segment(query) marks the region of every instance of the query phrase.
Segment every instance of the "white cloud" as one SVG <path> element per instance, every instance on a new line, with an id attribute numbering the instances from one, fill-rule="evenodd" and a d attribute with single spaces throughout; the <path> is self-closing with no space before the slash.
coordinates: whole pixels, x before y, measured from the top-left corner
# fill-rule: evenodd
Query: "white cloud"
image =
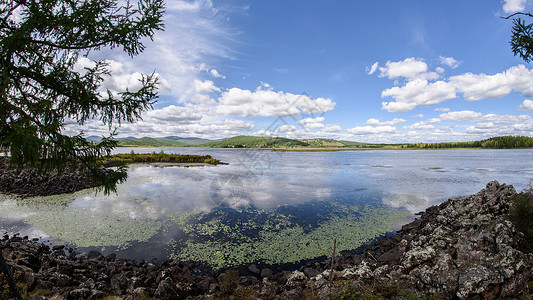
<path id="1" fill-rule="evenodd" d="M 405 78 L 409 80 L 422 79 L 428 79 L 430 80 L 437 79 L 441 76 L 434 72 L 428 72 L 428 66 L 423 60 L 419 58 L 406 58 L 405 60 L 396 62 L 387 61 L 385 67 L 379 67 L 380 73 L 379 77 L 386 77 L 390 79 L 401 78 L 401 77 Z"/>
<path id="2" fill-rule="evenodd" d="M 450 111 L 450 109 L 445 107 L 441 107 L 433 109 L 436 111 L 442 112 L 446 112 Z"/>
<path id="3" fill-rule="evenodd" d="M 369 68 L 367 66 L 366 72 L 367 70 L 367 74 L 371 75 L 375 73 L 378 68 L 379 64 L 380 63 L 376 62 Z"/>
<path id="4" fill-rule="evenodd" d="M 114 93 L 122 92 L 128 89 L 131 91 L 135 91 L 141 88 L 142 86 L 141 80 L 143 75 L 139 72 L 127 73 L 123 64 L 117 61 L 107 59 L 105 62 L 110 75 L 103 75 L 104 80 L 100 88 L 103 92 L 108 90 Z M 81 74 L 85 74 L 87 68 L 92 68 L 96 66 L 96 63 L 92 60 L 86 57 L 80 57 L 74 66 L 73 70 Z M 155 76 L 159 77 L 159 90 L 168 90 L 170 86 L 166 79 L 161 77 L 159 73 L 154 73 Z"/>
<path id="5" fill-rule="evenodd" d="M 505 13 L 513 13 L 517 12 L 524 11 L 526 2 L 526 0 L 503 0 L 504 3 L 502 8 Z"/>
<path id="6" fill-rule="evenodd" d="M 323 113 L 333 110 L 335 103 L 331 99 L 321 98 L 312 98 L 307 95 L 300 95 L 280 91 L 276 92 L 267 84 L 263 84 L 254 91 L 239 89 L 241 88 L 232 88 L 227 91 L 223 92 L 219 100 L 219 104 L 216 109 L 218 114 L 245 117 L 266 116 L 288 117 L 286 116 L 298 117 L 305 113 L 309 114 L 318 113 Z"/>
<path id="7" fill-rule="evenodd" d="M 418 122 L 411 125 L 406 126 L 402 127 L 405 129 L 422 130 L 428 130 L 436 128 L 433 126 L 435 125 L 427 124 L 423 124 L 422 122 Z"/>
<path id="8" fill-rule="evenodd" d="M 303 124 L 310 123 L 320 123 L 324 121 L 326 119 L 323 117 L 318 117 L 314 118 L 305 118 L 297 121 L 297 123 Z"/>
<path id="9" fill-rule="evenodd" d="M 214 85 L 213 81 L 208 80 L 202 81 L 198 80 L 194 80 L 194 84 L 196 93 L 200 93 L 202 94 L 214 92 L 220 92 L 220 89 Z"/>
<path id="10" fill-rule="evenodd" d="M 421 106 L 434 105 L 450 99 L 456 98 L 458 93 L 462 93 L 464 98 L 469 101 L 475 101 L 485 99 L 502 97 L 507 95 L 513 91 L 519 92 L 526 97 L 533 97 L 533 70 L 528 69 L 523 65 L 519 65 L 510 68 L 500 73 L 492 75 L 467 73 L 460 75 L 450 77 L 448 81 L 444 81 L 428 82 L 428 80 L 419 78 L 410 80 L 403 86 L 396 86 L 382 91 L 381 98 L 392 97 L 396 101 L 382 102 L 382 109 L 392 112 L 403 112 L 412 110 L 417 106 Z"/>
<path id="11" fill-rule="evenodd" d="M 521 110 L 533 110 L 533 100 L 524 100 L 522 104 L 520 105 L 518 109 Z"/>
<path id="12" fill-rule="evenodd" d="M 320 123 L 307 123 L 303 125 L 304 128 L 313 129 L 324 128 L 325 126 L 324 124 Z"/>
<path id="13" fill-rule="evenodd" d="M 384 133 L 392 133 L 396 132 L 397 128 L 392 126 L 386 125 L 382 126 L 358 126 L 351 128 L 347 129 L 347 132 L 357 135 L 377 134 Z"/>
<path id="14" fill-rule="evenodd" d="M 453 69 L 457 68 L 460 64 L 461 63 L 453 58 L 454 57 L 449 57 L 439 56 L 439 57 L 441 64 L 446 65 L 452 68 Z"/>
<path id="15" fill-rule="evenodd" d="M 440 115 L 439 118 L 444 121 L 459 122 L 478 122 L 500 124 L 514 124 L 529 120 L 533 117 L 526 115 L 517 115 L 519 116 L 512 115 L 508 115 L 488 114 L 484 115 L 481 113 L 468 110 L 463 111 L 458 111 L 445 113 Z"/>
<path id="16" fill-rule="evenodd" d="M 435 129 L 434 125 L 431 124 L 436 124 L 441 122 L 441 119 L 439 118 L 432 118 L 427 120 L 426 120 L 415 123 L 411 125 L 406 126 L 402 127 L 406 129 L 421 130 L 426 130 Z"/>
<path id="17" fill-rule="evenodd" d="M 342 129 L 339 125 L 333 124 L 326 124 L 324 128 L 321 130 L 324 132 L 338 132 L 342 130 Z"/>
<path id="18" fill-rule="evenodd" d="M 145 122 L 165 122 L 175 124 L 181 124 L 196 123 L 202 118 L 201 114 L 190 107 L 184 107 L 171 105 L 166 107 L 159 109 L 149 111 L 144 114 L 143 118 Z"/>
<path id="19" fill-rule="evenodd" d="M 470 101 L 474 101 L 491 98 L 497 98 L 505 96 L 514 90 L 520 92 L 527 97 L 533 97 L 533 85 L 530 83 L 533 82 L 533 70 L 529 70 L 523 65 L 519 65 L 510 68 L 503 72 L 492 75 L 467 73 L 462 75 L 454 76 L 450 78 L 450 83 L 457 88 L 458 91 L 464 93 L 464 98 Z"/>
<path id="20" fill-rule="evenodd" d="M 445 113 L 440 115 L 439 117 L 440 119 L 445 121 L 462 122 L 475 122 L 480 120 L 482 116 L 482 113 L 466 110 L 464 111 L 457 111 Z"/>
<path id="21" fill-rule="evenodd" d="M 447 82 L 441 81 L 430 83 L 426 80 L 418 79 L 408 82 L 405 86 L 399 87 L 394 87 L 384 90 L 381 95 L 382 98 L 387 97 L 392 97 L 397 101 L 393 102 L 382 102 L 382 109 L 392 112 L 402 112 L 409 111 L 420 105 L 424 106 L 437 104 L 443 101 L 455 98 L 456 96 L 456 89 Z"/>
<path id="22" fill-rule="evenodd" d="M 215 78 L 220 78 L 224 79 L 227 77 L 223 75 L 221 75 L 216 69 L 212 69 L 208 72 Z"/>
<path id="23" fill-rule="evenodd" d="M 422 118 L 425 116 L 422 114 L 418 114 L 416 115 L 411 116 L 409 117 L 418 118 Z"/>
<path id="24" fill-rule="evenodd" d="M 393 120 L 389 121 L 382 122 L 377 119 L 373 118 L 369 118 L 366 123 L 369 125 L 395 125 L 401 123 L 406 122 L 406 120 L 399 118 L 394 118 Z"/>

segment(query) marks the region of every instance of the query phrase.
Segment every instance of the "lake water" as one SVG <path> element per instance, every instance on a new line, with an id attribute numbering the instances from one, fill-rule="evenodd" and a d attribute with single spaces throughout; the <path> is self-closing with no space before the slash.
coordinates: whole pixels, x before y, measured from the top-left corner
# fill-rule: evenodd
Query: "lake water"
<path id="1" fill-rule="evenodd" d="M 533 150 L 396 150 L 313 152 L 282 152 L 252 149 L 148 148 L 116 148 L 115 153 L 163 151 L 169 153 L 210 155 L 229 164 L 216 166 L 130 165 L 128 181 L 118 187 L 118 193 L 107 196 L 88 190 L 66 195 L 17 199 L 0 194 L 0 231 L 10 234 L 18 233 L 53 243 L 63 243 L 78 247 L 79 252 L 95 249 L 105 254 L 115 252 L 118 256 L 146 260 L 176 258 L 204 261 L 216 268 L 253 262 L 274 263 L 292 263 L 329 254 L 335 238 L 339 250 L 352 250 L 398 228 L 414 218 L 414 214 L 449 198 L 476 193 L 492 180 L 514 185 L 518 192 L 526 188 L 533 175 Z"/>

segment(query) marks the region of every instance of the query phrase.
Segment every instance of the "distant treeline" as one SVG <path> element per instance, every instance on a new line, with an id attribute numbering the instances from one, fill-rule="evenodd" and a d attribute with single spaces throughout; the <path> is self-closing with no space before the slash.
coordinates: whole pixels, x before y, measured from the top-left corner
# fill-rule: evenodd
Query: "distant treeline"
<path id="1" fill-rule="evenodd" d="M 408 144 L 402 145 L 401 144 L 402 148 L 434 149 L 447 148 L 475 148 L 498 149 L 523 148 L 533 148 L 533 138 L 525 136 L 501 136 L 499 137 L 495 137 L 480 141 L 458 142 L 427 143 Z"/>
<path id="2" fill-rule="evenodd" d="M 504 149 L 519 148 L 533 148 L 533 138 L 525 136 L 505 136 L 495 137 L 480 141 L 458 142 L 424 143 L 380 144 L 372 144 L 341 140 L 337 140 L 321 138 L 309 139 L 292 139 L 280 137 L 240 136 L 217 141 L 195 138 L 168 137 L 164 138 L 150 138 L 146 137 L 137 139 L 133 138 L 126 139 L 119 141 L 119 146 L 171 147 L 181 146 L 196 147 L 223 148 L 265 148 L 288 149 L 308 149 L 312 148 L 331 149 L 333 148 L 338 149 L 354 148 L 365 149 L 434 149 L 467 148 Z"/>

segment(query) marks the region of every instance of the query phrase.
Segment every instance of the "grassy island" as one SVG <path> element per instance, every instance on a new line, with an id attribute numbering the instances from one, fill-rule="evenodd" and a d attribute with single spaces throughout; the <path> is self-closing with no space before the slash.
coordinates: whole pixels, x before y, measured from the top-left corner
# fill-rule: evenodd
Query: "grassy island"
<path id="1" fill-rule="evenodd" d="M 145 154 L 137 154 L 132 151 L 132 153 L 126 154 L 118 154 L 107 156 L 102 159 L 100 163 L 105 166 L 112 166 L 121 164 L 138 163 L 200 163 L 217 165 L 218 164 L 225 164 L 209 155 L 194 155 L 172 154 L 167 154 L 162 151 L 158 153 L 153 152 Z"/>

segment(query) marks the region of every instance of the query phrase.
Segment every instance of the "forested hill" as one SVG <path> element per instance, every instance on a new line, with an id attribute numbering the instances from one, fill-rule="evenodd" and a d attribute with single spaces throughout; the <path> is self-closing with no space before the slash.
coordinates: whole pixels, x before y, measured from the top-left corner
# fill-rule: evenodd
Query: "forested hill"
<path id="1" fill-rule="evenodd" d="M 370 144 L 347 141 L 341 141 L 330 139 L 324 139 L 320 138 L 314 139 L 290 139 L 279 137 L 236 136 L 224 140 L 197 145 L 201 147 L 224 148 L 321 148 L 371 148 L 375 149 L 379 148 L 386 149 L 432 149 L 455 148 L 479 148 L 496 149 L 519 148 L 533 148 L 533 138 L 524 136 L 507 136 L 495 137 L 480 141 L 458 142 L 429 143 L 381 144 Z"/>
<path id="2" fill-rule="evenodd" d="M 495 137 L 484 140 L 479 141 L 463 142 L 453 142 L 433 143 L 429 143 L 407 144 L 407 148 L 475 148 L 498 149 L 525 148 L 533 148 L 533 137 L 519 136 L 502 136 L 498 137 Z"/>
<path id="3" fill-rule="evenodd" d="M 505 136 L 495 137 L 479 141 L 459 142 L 423 143 L 381 144 L 372 144 L 349 141 L 319 138 L 311 139 L 291 139 L 280 137 L 238 136 L 218 141 L 196 138 L 184 138 L 171 136 L 163 138 L 152 138 L 148 137 L 138 138 L 128 138 L 119 140 L 119 146 L 150 147 L 181 147 L 185 146 L 217 148 L 269 148 L 292 149 L 360 149 L 433 149 L 460 148 L 475 148 L 498 149 L 525 148 L 533 148 L 533 138 L 524 136 Z"/>

